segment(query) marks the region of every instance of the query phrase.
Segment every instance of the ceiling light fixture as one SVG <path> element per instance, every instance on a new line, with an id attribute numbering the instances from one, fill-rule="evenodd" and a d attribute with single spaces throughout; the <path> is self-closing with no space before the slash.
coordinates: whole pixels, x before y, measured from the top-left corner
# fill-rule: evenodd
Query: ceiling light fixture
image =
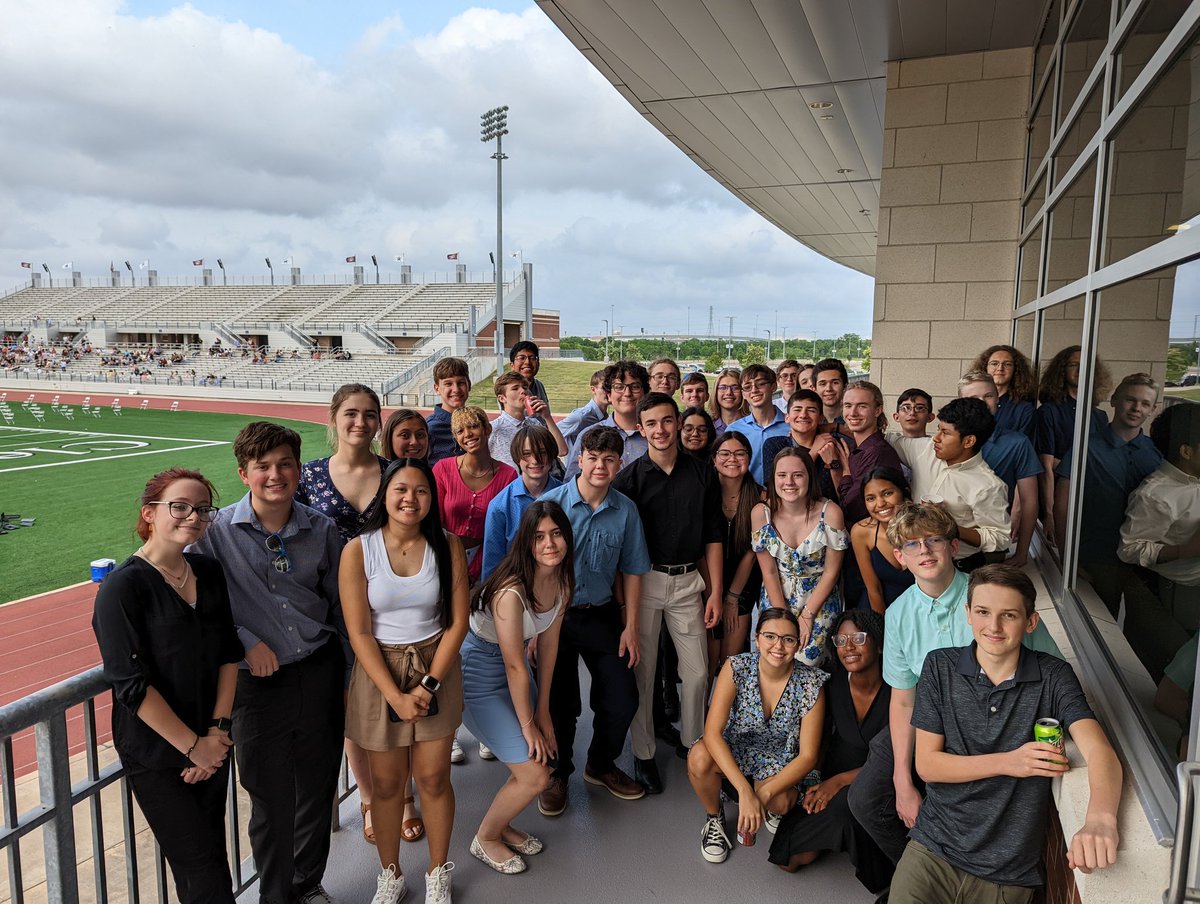
<path id="1" fill-rule="evenodd" d="M 854 170 L 850 168 L 839 168 L 835 171 L 839 174 L 849 174 L 854 172 Z"/>
<path id="2" fill-rule="evenodd" d="M 823 114 L 817 117 L 819 120 L 826 121 L 832 121 L 835 117 L 831 114 Z"/>
<path id="3" fill-rule="evenodd" d="M 810 108 L 816 110 L 825 110 L 833 107 L 833 103 L 828 101 L 815 101 L 809 103 Z"/>

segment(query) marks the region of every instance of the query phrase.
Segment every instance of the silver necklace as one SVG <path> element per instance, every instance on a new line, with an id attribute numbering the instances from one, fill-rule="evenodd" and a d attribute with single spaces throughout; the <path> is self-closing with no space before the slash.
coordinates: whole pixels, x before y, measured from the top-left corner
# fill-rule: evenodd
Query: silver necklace
<path id="1" fill-rule="evenodd" d="M 154 561 L 143 549 L 139 551 L 140 556 L 152 565 L 164 578 L 169 585 L 178 591 L 183 589 L 192 575 L 189 563 L 184 559 L 184 572 L 182 577 L 177 584 L 174 576 L 161 565 Z"/>

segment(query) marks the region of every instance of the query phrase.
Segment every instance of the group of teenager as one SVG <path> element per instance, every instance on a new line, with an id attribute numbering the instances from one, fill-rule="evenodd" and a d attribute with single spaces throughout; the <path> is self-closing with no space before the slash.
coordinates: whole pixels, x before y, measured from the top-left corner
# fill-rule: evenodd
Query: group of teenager
<path id="1" fill-rule="evenodd" d="M 395 904 L 407 894 L 400 845 L 427 838 L 426 904 L 451 901 L 452 764 L 466 758 L 455 732 L 465 724 L 485 759 L 499 759 L 509 771 L 470 842 L 469 853 L 502 875 L 523 872 L 545 844 L 515 823 L 533 801 L 547 818 L 570 806 L 583 664 L 590 676 L 591 733 L 582 779 L 626 801 L 663 792 L 658 740 L 680 756 L 704 812 L 700 856 L 717 864 L 767 830 L 772 863 L 795 872 L 827 852 L 847 852 L 865 888 L 894 902 L 1028 901 L 1042 881 L 1040 865 L 1051 778 L 1070 769 L 1065 747 L 1032 740 L 1036 720 L 1057 719 L 1087 764 L 1090 799 L 1084 826 L 1069 842 L 1069 864 L 1089 871 L 1115 862 L 1121 769 L 1072 672 L 1037 618 L 1034 586 L 1021 570 L 1040 503 L 1044 456 L 1036 442 L 1047 420 L 1014 393 L 1015 348 L 989 348 L 925 436 L 934 416 L 932 396 L 917 388 L 901 393 L 891 434 L 879 388 L 850 382 L 839 360 L 721 370 L 714 383 L 669 361 L 616 361 L 593 376 L 591 401 L 556 422 L 538 374 L 538 346 L 521 341 L 495 384 L 498 417 L 470 404 L 469 365 L 452 357 L 435 364 L 434 387 L 442 401 L 428 418 L 404 408 L 384 420 L 376 393 L 358 383 L 341 387 L 330 402 L 330 456 L 303 463 L 298 434 L 270 421 L 247 424 L 232 445 L 246 496 L 218 511 L 211 482 L 197 471 L 172 467 L 146 484 L 137 520 L 141 548 L 102 582 L 93 622 L 114 696 L 114 740 L 133 791 L 171 866 L 181 902 L 233 901 L 223 827 L 230 751 L 251 801 L 250 835 L 262 902 L 321 904 L 338 769 L 344 752 L 360 791 L 364 837 L 377 848 L 381 867 L 374 904 Z M 634 775 L 617 764 L 629 737 Z"/>

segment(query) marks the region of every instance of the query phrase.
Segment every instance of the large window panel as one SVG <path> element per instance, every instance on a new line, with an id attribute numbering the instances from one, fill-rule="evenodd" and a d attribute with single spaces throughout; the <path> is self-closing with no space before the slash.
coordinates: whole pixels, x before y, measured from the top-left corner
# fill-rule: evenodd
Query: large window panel
<path id="1" fill-rule="evenodd" d="M 1097 131 L 1100 123 L 1102 86 L 1097 84 L 1088 96 L 1075 120 L 1071 123 L 1063 140 L 1058 147 L 1054 159 L 1054 181 L 1056 185 L 1061 182 Z"/>
<path id="2" fill-rule="evenodd" d="M 1111 5 L 1111 0 L 1083 0 L 1074 16 L 1063 43 L 1060 105 L 1058 127 L 1077 98 L 1087 78 L 1101 57 L 1107 43 Z"/>
<path id="3" fill-rule="evenodd" d="M 1038 276 L 1040 265 L 1042 227 L 1038 226 L 1031 234 L 1019 250 L 1020 260 L 1019 264 L 1017 305 L 1021 305 L 1031 301 L 1038 296 Z"/>
<path id="4" fill-rule="evenodd" d="M 1119 48 L 1116 60 L 1116 76 L 1114 80 L 1115 93 L 1114 102 L 1120 98 L 1141 73 L 1149 59 L 1161 44 L 1165 36 L 1176 25 L 1190 0 L 1150 0 L 1139 14 L 1137 22 Z M 1120 5 L 1123 11 L 1128 3 L 1124 2 Z"/>
<path id="5" fill-rule="evenodd" d="M 1096 175 L 1096 165 L 1094 159 L 1080 174 L 1055 204 L 1050 214 L 1050 239 L 1048 252 L 1046 293 L 1088 275 Z"/>
<path id="6" fill-rule="evenodd" d="M 1049 148 L 1051 136 L 1051 112 L 1053 103 L 1054 89 L 1052 80 L 1046 87 L 1034 107 L 1028 126 L 1029 137 L 1027 150 L 1029 163 L 1026 176 L 1026 185 L 1030 184 L 1038 167 Z"/>
<path id="7" fill-rule="evenodd" d="M 1062 0 L 1052 0 L 1047 11 L 1047 16 L 1044 27 L 1039 37 L 1035 52 L 1033 85 L 1038 84 L 1049 63 L 1052 58 L 1054 47 L 1059 35 L 1059 26 L 1062 13 Z"/>
<path id="8" fill-rule="evenodd" d="M 1108 194 L 1104 263 L 1113 263 L 1166 238 L 1200 212 L 1200 61 L 1195 41 L 1183 51 L 1121 125 L 1111 141 L 1112 174 Z"/>

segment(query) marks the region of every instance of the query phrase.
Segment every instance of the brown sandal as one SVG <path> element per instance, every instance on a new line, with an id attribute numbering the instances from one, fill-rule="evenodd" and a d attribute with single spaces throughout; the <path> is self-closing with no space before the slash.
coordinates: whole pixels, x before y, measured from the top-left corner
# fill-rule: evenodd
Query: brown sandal
<path id="1" fill-rule="evenodd" d="M 407 842 L 416 842 L 425 836 L 425 828 L 422 817 L 419 815 L 413 818 L 403 820 L 401 830 L 402 839 Z M 416 802 L 413 796 L 408 796 L 404 801 L 405 808 Z"/>
<path id="2" fill-rule="evenodd" d="M 363 819 L 363 837 L 369 844 L 376 845 L 376 839 L 371 816 L 371 809 L 369 804 L 364 804 L 360 803 L 360 809 Z"/>

